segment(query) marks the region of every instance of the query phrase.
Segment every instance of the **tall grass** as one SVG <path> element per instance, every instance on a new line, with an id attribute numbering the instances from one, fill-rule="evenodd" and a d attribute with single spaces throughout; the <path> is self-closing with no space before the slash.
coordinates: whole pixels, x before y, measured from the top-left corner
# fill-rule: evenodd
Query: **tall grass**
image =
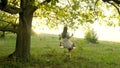
<path id="1" fill-rule="evenodd" d="M 70 60 L 68 59 L 67 58 L 66 54 L 67 50 L 66 49 L 62 49 L 59 47 L 59 43 L 58 36 L 54 35 L 46 34 L 41 34 L 38 36 L 32 36 L 31 41 L 31 59 L 29 63 L 25 63 L 23 64 L 18 62 L 12 61 L 6 61 L 4 58 L 8 56 L 8 55 L 14 51 L 15 47 L 15 36 L 13 35 L 9 35 L 4 39 L 0 39 L 0 68 L 120 68 L 120 43 L 108 42 L 100 41 L 99 44 L 91 44 L 87 43 L 82 39 L 76 38 L 72 38 L 76 45 L 76 50 L 75 48 L 72 52 L 72 56 Z"/>

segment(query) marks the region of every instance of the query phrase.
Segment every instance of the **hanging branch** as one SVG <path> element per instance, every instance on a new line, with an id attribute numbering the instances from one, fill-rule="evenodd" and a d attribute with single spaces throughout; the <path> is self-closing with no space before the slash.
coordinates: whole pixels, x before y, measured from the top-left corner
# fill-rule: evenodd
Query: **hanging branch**
<path id="1" fill-rule="evenodd" d="M 120 16 L 120 12 L 119 7 L 120 9 L 119 5 L 113 4 L 115 3 L 107 2 L 110 4 L 114 6 L 117 10 Z"/>
<path id="2" fill-rule="evenodd" d="M 94 12 L 96 15 L 97 16 L 98 16 L 95 9 L 97 4 L 99 0 L 96 0 L 95 4 L 94 5 Z"/>
<path id="3" fill-rule="evenodd" d="M 71 8 L 72 6 L 69 0 L 67 0 L 67 1 L 70 6 Z"/>
<path id="4" fill-rule="evenodd" d="M 106 2 L 110 4 L 116 8 L 120 16 L 120 5 L 119 7 L 120 1 L 118 0 L 103 0 L 101 1 Z M 96 4 L 97 4 L 99 0 L 96 0 L 94 7 L 94 11 L 97 12 L 95 10 Z M 111 3 L 111 1 L 112 1 L 112 2 Z M 113 4 L 113 2 L 114 2 L 114 3 Z M 115 3 L 117 4 L 114 4 Z"/>

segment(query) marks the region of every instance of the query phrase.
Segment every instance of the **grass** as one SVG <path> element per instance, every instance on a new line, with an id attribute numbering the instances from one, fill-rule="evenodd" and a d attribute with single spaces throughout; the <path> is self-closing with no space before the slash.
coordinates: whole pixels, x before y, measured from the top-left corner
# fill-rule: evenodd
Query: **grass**
<path id="1" fill-rule="evenodd" d="M 99 41 L 99 43 L 98 44 L 94 44 L 86 43 L 87 42 L 83 39 L 77 38 L 72 38 L 76 45 L 76 50 L 75 48 L 72 52 L 72 56 L 70 60 L 69 61 L 66 57 L 66 54 L 67 50 L 65 49 L 61 49 L 59 46 L 59 42 L 58 37 L 57 35 L 43 34 L 35 36 L 32 36 L 31 43 L 31 59 L 29 63 L 25 63 L 23 64 L 18 62 L 12 61 L 6 61 L 5 58 L 14 51 L 15 47 L 15 35 L 10 35 L 10 34 L 4 39 L 0 39 L 0 68 L 120 68 L 120 43 L 111 42 Z"/>

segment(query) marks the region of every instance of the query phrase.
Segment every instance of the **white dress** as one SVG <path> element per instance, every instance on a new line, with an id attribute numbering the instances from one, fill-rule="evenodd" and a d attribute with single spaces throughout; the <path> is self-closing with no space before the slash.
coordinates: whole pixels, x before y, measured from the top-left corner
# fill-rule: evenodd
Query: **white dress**
<path id="1" fill-rule="evenodd" d="M 73 43 L 70 39 L 66 38 L 62 38 L 61 41 L 61 45 L 65 48 L 72 48 L 73 47 Z M 67 36 L 69 36 L 69 33 L 67 33 Z M 61 34 L 61 36 L 62 36 L 62 35 Z"/>

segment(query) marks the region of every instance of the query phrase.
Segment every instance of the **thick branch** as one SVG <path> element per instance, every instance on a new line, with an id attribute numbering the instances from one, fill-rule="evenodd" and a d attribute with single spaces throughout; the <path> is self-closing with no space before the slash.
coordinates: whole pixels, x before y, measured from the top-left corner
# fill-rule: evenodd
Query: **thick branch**
<path id="1" fill-rule="evenodd" d="M 8 23 L 5 27 L 1 27 L 1 29 L 5 29 L 8 28 L 9 25 L 12 24 L 10 25 L 14 28 L 13 29 L 17 30 L 18 24 L 13 24 L 12 22 L 8 22 L 3 20 L 0 20 L 0 21 Z"/>
<path id="2" fill-rule="evenodd" d="M 26 15 L 28 15 L 34 12 L 37 8 L 36 6 L 30 6 L 30 5 L 27 7 L 26 8 L 24 11 Z"/>
<path id="3" fill-rule="evenodd" d="M 15 24 L 12 22 L 10 22 L 0 19 L 0 21 L 5 22 L 9 24 L 15 25 L 19 25 L 15 23 Z"/>
<path id="4" fill-rule="evenodd" d="M 0 6 L 0 10 L 7 12 L 11 14 L 16 14 L 20 12 L 21 12 L 23 11 L 19 8 L 10 6 L 11 5 L 8 5 L 3 8 L 1 4 Z"/>
<path id="5" fill-rule="evenodd" d="M 120 4 L 120 1 L 118 0 L 101 0 L 104 2 L 108 2 L 112 1 L 118 4 Z"/>
<path id="6" fill-rule="evenodd" d="M 7 4 L 8 0 L 1 0 L 1 1 L 0 5 L 2 6 L 3 9 Z"/>
<path id="7" fill-rule="evenodd" d="M 14 27 L 17 27 L 18 24 L 13 24 L 12 22 L 8 22 L 4 20 L 1 20 L 0 18 L 0 22 L 1 21 L 8 23 L 5 27 L 0 27 L 0 31 L 6 32 L 4 31 L 6 31 L 14 33 L 17 33 L 17 29 Z M 7 27 L 11 24 L 12 24 L 13 28 L 9 28 Z"/>
<path id="8" fill-rule="evenodd" d="M 8 28 L 4 28 L 4 29 L 0 27 L 0 31 L 6 31 L 14 33 L 17 33 L 17 29 Z"/>
<path id="9" fill-rule="evenodd" d="M 113 0 L 115 3 L 120 4 L 120 0 Z"/>

